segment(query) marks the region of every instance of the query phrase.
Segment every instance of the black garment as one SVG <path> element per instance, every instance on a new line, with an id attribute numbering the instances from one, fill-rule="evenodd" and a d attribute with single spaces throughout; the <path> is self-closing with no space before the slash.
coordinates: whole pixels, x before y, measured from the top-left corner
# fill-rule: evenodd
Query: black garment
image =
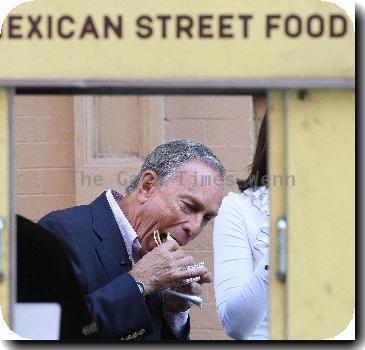
<path id="1" fill-rule="evenodd" d="M 59 303 L 61 307 L 61 321 L 60 340 L 68 341 L 81 340 L 85 341 L 90 340 L 98 336 L 97 332 L 87 335 L 87 325 L 92 324 L 92 320 L 69 259 L 67 250 L 64 244 L 42 227 L 18 215 L 17 218 L 17 302 L 52 302 Z M 39 317 L 35 313 L 34 317 Z"/>

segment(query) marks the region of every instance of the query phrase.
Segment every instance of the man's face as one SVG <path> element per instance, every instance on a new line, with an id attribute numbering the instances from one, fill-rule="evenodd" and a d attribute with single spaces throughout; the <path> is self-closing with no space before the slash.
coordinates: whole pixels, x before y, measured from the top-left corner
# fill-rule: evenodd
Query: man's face
<path id="1" fill-rule="evenodd" d="M 216 171 L 204 163 L 198 160 L 193 160 L 188 162 L 181 168 L 179 173 L 162 186 L 156 184 L 152 193 L 142 206 L 143 214 L 142 223 L 139 238 L 142 248 L 142 255 L 156 247 L 153 237 L 153 231 L 157 229 L 161 231 L 169 232 L 174 239 L 182 246 L 186 245 L 190 240 L 195 238 L 202 230 L 207 223 L 217 215 L 219 207 L 223 198 L 223 182 Z"/>

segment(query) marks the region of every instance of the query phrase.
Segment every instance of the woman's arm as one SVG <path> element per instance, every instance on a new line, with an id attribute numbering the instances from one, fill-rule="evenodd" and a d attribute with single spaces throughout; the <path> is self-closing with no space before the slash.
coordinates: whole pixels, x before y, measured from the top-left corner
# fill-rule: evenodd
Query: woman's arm
<path id="1" fill-rule="evenodd" d="M 219 317 L 227 334 L 234 339 L 245 339 L 249 337 L 266 315 L 268 311 L 268 299 L 269 281 L 268 272 L 264 267 L 269 264 L 268 254 L 264 254 L 254 270 L 251 248 L 249 242 L 247 228 L 243 213 L 244 209 L 237 194 L 231 194 L 224 199 L 214 224 L 214 263 L 216 303 Z"/>

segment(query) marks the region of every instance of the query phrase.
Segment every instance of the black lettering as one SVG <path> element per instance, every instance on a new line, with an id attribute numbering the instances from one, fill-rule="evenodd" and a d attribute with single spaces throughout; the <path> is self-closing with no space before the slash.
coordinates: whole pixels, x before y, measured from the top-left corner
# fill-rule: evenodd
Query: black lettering
<path id="1" fill-rule="evenodd" d="M 343 36 L 346 34 L 347 30 L 347 22 L 345 17 L 341 15 L 331 15 L 330 18 L 330 37 L 334 38 L 338 38 Z M 338 23 L 337 30 L 336 29 L 336 22 Z M 342 22 L 342 26 L 341 28 L 341 24 Z"/>
<path id="2" fill-rule="evenodd" d="M 99 37 L 99 36 L 96 30 L 93 20 L 91 16 L 87 16 L 83 27 L 81 31 L 81 33 L 79 37 L 81 39 L 83 39 L 86 34 L 92 34 L 97 40 Z"/>
<path id="3" fill-rule="evenodd" d="M 185 15 L 181 15 L 176 17 L 176 32 L 177 38 L 181 38 L 181 33 L 185 32 L 187 34 L 188 38 L 192 38 L 193 36 L 191 32 L 191 31 L 193 24 L 193 19 L 189 16 Z M 186 24 L 184 26 L 183 23 L 185 20 Z"/>
<path id="4" fill-rule="evenodd" d="M 307 21 L 307 30 L 308 34 L 312 37 L 317 38 L 323 35 L 324 29 L 324 22 L 323 18 L 319 15 L 313 15 L 309 17 Z M 313 29 L 313 22 L 315 19 L 318 23 L 318 29 L 316 33 Z"/>
<path id="5" fill-rule="evenodd" d="M 73 29 L 66 33 L 63 30 L 63 25 L 66 21 L 71 23 L 74 24 L 74 20 L 72 17 L 68 16 L 61 16 L 58 20 L 58 34 L 61 38 L 65 39 L 69 39 L 73 37 L 74 33 Z"/>
<path id="6" fill-rule="evenodd" d="M 147 38 L 151 37 L 153 33 L 153 29 L 148 25 L 152 23 L 152 18 L 149 16 L 146 15 L 138 17 L 136 23 L 138 28 L 145 30 L 144 32 L 141 32 L 137 30 L 136 35 L 139 37 L 144 39 Z"/>
<path id="7" fill-rule="evenodd" d="M 247 38 L 249 35 L 249 24 L 248 22 L 254 17 L 251 15 L 239 15 L 239 19 L 241 19 L 243 23 L 243 26 L 242 37 Z"/>
<path id="8" fill-rule="evenodd" d="M 156 18 L 161 21 L 161 36 L 164 40 L 167 36 L 167 23 L 171 18 L 171 16 L 167 15 L 158 15 Z"/>
<path id="9" fill-rule="evenodd" d="M 42 36 L 41 32 L 40 32 L 38 27 L 42 17 L 40 16 L 39 16 L 34 19 L 30 16 L 28 16 L 28 20 L 31 26 L 31 27 L 28 33 L 28 38 L 30 38 L 35 34 L 39 37 L 37 38 L 42 38 Z"/>
<path id="10" fill-rule="evenodd" d="M 219 17 L 219 37 L 222 38 L 233 38 L 233 33 L 231 32 L 227 32 L 228 28 L 230 31 L 232 28 L 232 23 L 228 23 L 225 21 L 230 20 L 230 22 L 233 18 L 233 16 L 231 15 L 222 15 L 220 16 Z"/>
<path id="11" fill-rule="evenodd" d="M 53 23 L 52 16 L 47 16 L 47 36 L 48 38 L 52 38 L 53 35 L 52 28 Z"/>
<path id="12" fill-rule="evenodd" d="M 21 16 L 9 16 L 8 23 L 8 30 L 9 32 L 8 37 L 14 39 L 20 39 L 24 37 L 21 35 L 23 34 L 15 32 L 21 28 L 20 24 L 19 24 L 15 22 L 21 21 L 23 17 Z"/>
<path id="13" fill-rule="evenodd" d="M 199 37 L 202 38 L 212 38 L 213 36 L 214 35 L 210 32 L 208 33 L 204 30 L 211 30 L 211 23 L 207 23 L 205 22 L 213 19 L 213 16 L 211 15 L 202 15 L 200 16 L 199 17 Z"/>
<path id="14" fill-rule="evenodd" d="M 302 24 L 301 19 L 299 16 L 295 15 L 291 15 L 285 18 L 285 30 L 286 34 L 290 37 L 295 38 L 301 35 L 302 31 Z M 290 23 L 295 23 L 296 20 L 296 30 L 294 31 L 290 30 Z M 295 20 L 294 22 L 292 21 Z"/>
<path id="15" fill-rule="evenodd" d="M 109 37 L 109 29 L 111 29 L 118 38 L 122 38 L 123 31 L 122 30 L 122 16 L 119 15 L 117 18 L 117 22 L 115 25 L 112 21 L 108 16 L 104 16 L 104 38 L 108 39 Z"/>
<path id="16" fill-rule="evenodd" d="M 274 28 L 279 28 L 279 25 L 275 23 L 272 23 L 272 20 L 275 19 L 280 19 L 281 17 L 281 15 L 267 15 L 266 18 L 266 36 L 267 38 L 271 38 L 271 30 Z"/>

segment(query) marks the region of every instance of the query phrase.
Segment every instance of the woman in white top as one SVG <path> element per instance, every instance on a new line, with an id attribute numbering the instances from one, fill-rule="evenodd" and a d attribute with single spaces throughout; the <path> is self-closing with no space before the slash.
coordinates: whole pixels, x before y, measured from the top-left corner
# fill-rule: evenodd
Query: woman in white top
<path id="1" fill-rule="evenodd" d="M 256 150 L 249 177 L 245 180 L 237 181 L 241 193 L 230 192 L 224 199 L 214 223 L 214 280 L 217 312 L 227 335 L 238 340 L 248 339 L 253 340 L 268 339 L 269 333 L 268 327 L 269 291 L 269 193 L 266 182 L 267 178 L 266 165 L 266 115 L 260 129 Z"/>

